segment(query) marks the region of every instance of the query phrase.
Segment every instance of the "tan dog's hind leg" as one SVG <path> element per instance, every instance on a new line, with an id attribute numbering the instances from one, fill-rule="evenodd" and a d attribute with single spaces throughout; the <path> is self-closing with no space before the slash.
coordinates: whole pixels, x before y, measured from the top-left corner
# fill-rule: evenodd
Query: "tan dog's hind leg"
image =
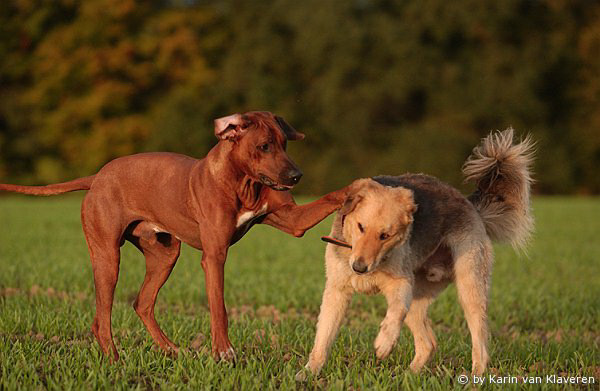
<path id="1" fill-rule="evenodd" d="M 430 299 L 421 298 L 413 301 L 407 316 L 405 322 L 413 334 L 415 347 L 415 356 L 410 365 L 411 372 L 419 372 L 422 368 L 430 359 L 437 347 L 437 343 L 427 315 L 427 310 L 431 301 Z"/>
<path id="2" fill-rule="evenodd" d="M 319 373 L 327 359 L 331 347 L 336 337 L 350 301 L 351 297 L 351 292 L 341 290 L 336 287 L 326 284 L 319 316 L 318 319 L 314 346 L 309 356 L 309 360 L 304 369 L 298 372 L 296 376 L 296 381 L 304 381 L 306 378 L 306 370 L 310 371 L 315 376 Z"/>
<path id="3" fill-rule="evenodd" d="M 413 335 L 415 347 L 415 356 L 410 365 L 411 372 L 419 372 L 422 368 L 431 358 L 437 347 L 436 339 L 427 314 L 428 308 L 433 301 L 449 284 L 451 280 L 445 280 L 437 282 L 428 281 L 426 275 L 417 275 L 415 280 L 414 297 L 407 316 L 405 322 Z"/>
<path id="4" fill-rule="evenodd" d="M 472 374 L 481 375 L 486 369 L 489 358 L 487 348 L 488 337 L 487 316 L 487 307 L 489 284 L 492 262 L 492 252 L 490 240 L 486 237 L 479 242 L 474 241 L 466 245 L 461 245 L 454 253 L 455 261 L 455 276 L 458 294 L 472 338 Z"/>
<path id="5" fill-rule="evenodd" d="M 386 358 L 392 350 L 400 333 L 402 325 L 411 305 L 413 290 L 412 282 L 407 279 L 388 279 L 380 288 L 386 299 L 388 306 L 385 318 L 381 324 L 379 333 L 374 344 L 377 358 L 382 359 Z"/>
<path id="6" fill-rule="evenodd" d="M 179 256 L 181 242 L 170 234 L 161 234 L 161 240 L 154 238 L 149 240 L 143 236 L 136 240 L 138 238 L 127 238 L 131 241 L 142 251 L 146 259 L 146 271 L 145 278 L 138 295 L 133 305 L 136 312 L 157 345 L 167 352 L 172 351 L 177 353 L 179 349 L 163 332 L 160 328 L 155 318 L 154 309 L 159 290 L 163 285 L 169 276 Z M 136 229 L 132 234 L 136 236 Z"/>

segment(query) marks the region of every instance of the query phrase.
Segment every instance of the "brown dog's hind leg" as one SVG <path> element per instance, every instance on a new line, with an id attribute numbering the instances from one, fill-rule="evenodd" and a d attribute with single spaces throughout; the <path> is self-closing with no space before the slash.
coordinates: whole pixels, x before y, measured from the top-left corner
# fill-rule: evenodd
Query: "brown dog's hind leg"
<path id="1" fill-rule="evenodd" d="M 118 249 L 102 251 L 96 250 L 92 256 L 92 267 L 94 271 L 94 278 L 96 294 L 96 314 L 92 326 L 92 331 L 96 338 L 103 352 L 111 357 L 115 361 L 120 359 L 113 341 L 111 323 L 111 318 L 114 295 L 114 291 L 118 276 L 120 255 Z"/>
<path id="2" fill-rule="evenodd" d="M 174 267 L 180 253 L 181 242 L 168 233 L 158 233 L 148 230 L 148 223 L 142 222 L 135 228 L 131 234 L 126 235 L 126 239 L 132 242 L 144 255 L 146 259 L 146 274 L 138 295 L 133 305 L 136 312 L 157 345 L 165 351 L 178 353 L 179 349 L 161 330 L 155 318 L 154 309 L 159 291 L 169 276 Z"/>
<path id="3" fill-rule="evenodd" d="M 82 207 L 82 223 L 90 255 L 94 277 L 96 300 L 96 314 L 91 328 L 104 354 L 109 355 L 113 361 L 119 360 L 119 356 L 113 341 L 111 325 L 111 317 L 115 286 L 118 278 L 120 258 L 119 246 L 121 231 L 116 219 L 91 200 L 88 193 Z"/>

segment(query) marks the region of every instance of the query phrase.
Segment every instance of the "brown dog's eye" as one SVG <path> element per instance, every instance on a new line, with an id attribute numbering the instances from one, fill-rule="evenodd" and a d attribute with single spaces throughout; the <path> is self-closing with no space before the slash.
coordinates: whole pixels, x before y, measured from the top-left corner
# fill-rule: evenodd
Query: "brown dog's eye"
<path id="1" fill-rule="evenodd" d="M 364 233 L 364 229 L 362 225 L 359 223 L 358 224 L 358 228 L 361 233 Z"/>
<path id="2" fill-rule="evenodd" d="M 379 237 L 379 239 L 383 241 L 383 240 L 387 240 L 389 237 L 390 236 L 386 233 L 381 233 Z"/>
<path id="3" fill-rule="evenodd" d="M 258 149 L 264 152 L 268 152 L 269 150 L 269 143 L 266 143 L 262 144 L 258 146 L 257 145 L 257 150 Z"/>

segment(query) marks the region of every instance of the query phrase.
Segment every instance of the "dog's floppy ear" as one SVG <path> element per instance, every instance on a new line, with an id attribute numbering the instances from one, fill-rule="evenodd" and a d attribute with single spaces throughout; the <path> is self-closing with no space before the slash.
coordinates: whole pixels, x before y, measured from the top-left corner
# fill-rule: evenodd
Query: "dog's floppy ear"
<path id="1" fill-rule="evenodd" d="M 393 188 L 398 203 L 403 206 L 405 222 L 403 223 L 408 224 L 414 220 L 413 215 L 417 211 L 418 207 L 414 200 L 414 196 L 412 191 L 406 188 L 402 187 Z"/>
<path id="2" fill-rule="evenodd" d="M 364 193 L 366 188 L 371 186 L 375 183 L 370 179 L 360 179 L 353 182 L 349 187 L 348 195 L 344 204 L 340 210 L 339 213 L 344 217 L 352 212 L 356 207 L 364 198 Z"/>
<path id="3" fill-rule="evenodd" d="M 362 194 L 349 194 L 339 212 L 342 216 L 342 218 L 353 212 L 356 207 L 364 197 L 363 196 Z"/>
<path id="4" fill-rule="evenodd" d="M 242 115 L 238 113 L 231 115 L 214 120 L 214 129 L 215 135 L 218 139 L 223 140 L 227 140 L 234 141 L 238 139 L 246 132 L 247 128 L 247 124 Z"/>
<path id="5" fill-rule="evenodd" d="M 304 139 L 305 135 L 304 134 L 297 131 L 285 121 L 282 117 L 278 116 L 274 116 L 277 123 L 283 132 L 287 139 L 287 140 L 294 141 L 299 141 Z"/>

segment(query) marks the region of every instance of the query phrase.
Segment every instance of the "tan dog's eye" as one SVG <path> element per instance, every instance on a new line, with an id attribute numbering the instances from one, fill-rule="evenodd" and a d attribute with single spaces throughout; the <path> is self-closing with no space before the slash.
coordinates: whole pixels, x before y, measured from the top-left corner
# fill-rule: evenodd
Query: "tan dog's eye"
<path id="1" fill-rule="evenodd" d="M 257 150 L 258 149 L 264 152 L 268 152 L 269 150 L 269 143 L 266 143 L 262 144 L 258 146 L 257 145 Z"/>
<path id="2" fill-rule="evenodd" d="M 389 238 L 389 234 L 385 233 L 381 233 L 379 237 L 379 239 L 383 241 L 388 239 Z"/>
<path id="3" fill-rule="evenodd" d="M 364 229 L 362 225 L 359 223 L 358 224 L 358 228 L 361 233 L 364 233 Z"/>

